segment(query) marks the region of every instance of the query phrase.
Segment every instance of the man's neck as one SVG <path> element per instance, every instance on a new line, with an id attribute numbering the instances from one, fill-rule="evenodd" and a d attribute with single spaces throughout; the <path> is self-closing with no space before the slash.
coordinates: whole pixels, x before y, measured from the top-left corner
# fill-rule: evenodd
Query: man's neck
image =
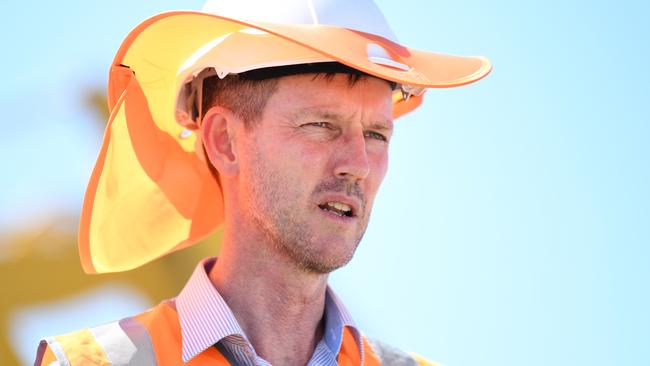
<path id="1" fill-rule="evenodd" d="M 299 268 L 286 257 L 277 255 L 276 251 L 269 250 L 269 246 L 241 236 L 233 239 L 226 228 L 220 257 L 210 274 L 210 280 L 229 305 L 243 330 L 259 356 L 274 365 L 306 365 L 323 335 L 323 319 L 327 281 L 327 275 L 307 272 Z"/>

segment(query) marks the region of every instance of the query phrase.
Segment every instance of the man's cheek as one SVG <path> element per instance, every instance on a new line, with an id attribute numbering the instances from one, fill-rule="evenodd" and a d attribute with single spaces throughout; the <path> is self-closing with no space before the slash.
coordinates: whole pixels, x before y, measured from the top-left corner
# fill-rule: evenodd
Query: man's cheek
<path id="1" fill-rule="evenodd" d="M 373 168 L 370 180 L 372 186 L 376 187 L 375 189 L 376 191 L 383 181 L 387 172 L 388 164 L 387 160 L 382 160 L 373 166 Z"/>

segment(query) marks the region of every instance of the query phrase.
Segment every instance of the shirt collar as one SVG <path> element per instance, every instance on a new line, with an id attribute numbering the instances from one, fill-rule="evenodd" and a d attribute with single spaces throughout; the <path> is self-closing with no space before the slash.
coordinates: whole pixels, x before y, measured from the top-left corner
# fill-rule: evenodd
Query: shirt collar
<path id="1" fill-rule="evenodd" d="M 182 358 L 184 363 L 228 336 L 237 335 L 247 339 L 231 310 L 223 298 L 214 287 L 209 279 L 208 274 L 216 262 L 216 257 L 210 257 L 203 260 L 198 264 L 189 280 L 176 299 L 176 305 L 178 312 L 182 338 Z M 361 336 L 350 314 L 333 290 L 328 285 L 326 295 L 324 341 L 334 356 L 339 353 L 342 341 L 344 327 L 350 327 L 361 352 L 361 360 L 363 365 L 363 349 Z"/>
<path id="2" fill-rule="evenodd" d="M 215 344 L 220 340 L 230 335 L 244 335 L 244 333 L 226 302 L 214 287 L 209 279 L 208 274 L 216 261 L 216 258 L 206 258 L 198 264 L 189 280 L 177 298 L 176 303 L 179 317 L 182 339 L 182 356 L 183 362 L 187 362 L 198 354 Z"/>
<path id="3" fill-rule="evenodd" d="M 328 285 L 326 294 L 325 313 L 325 319 L 324 340 L 330 351 L 336 356 L 339 352 L 341 347 L 344 327 L 349 327 L 352 329 L 361 351 L 361 338 L 353 319 L 350 314 L 341 301 L 331 288 Z"/>

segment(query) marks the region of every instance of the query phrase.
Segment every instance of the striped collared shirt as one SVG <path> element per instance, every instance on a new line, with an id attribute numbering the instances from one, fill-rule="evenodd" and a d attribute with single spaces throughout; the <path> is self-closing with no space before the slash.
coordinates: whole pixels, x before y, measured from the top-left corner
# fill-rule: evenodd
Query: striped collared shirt
<path id="1" fill-rule="evenodd" d="M 208 273 L 216 262 L 215 257 L 205 259 L 198 264 L 193 274 L 175 301 L 178 312 L 182 335 L 182 358 L 185 363 L 210 347 L 216 346 L 237 365 L 254 366 L 271 366 L 268 362 L 257 355 L 253 347 L 242 330 L 230 308 L 209 280 Z M 337 356 L 341 346 L 344 327 L 350 327 L 361 352 L 361 364 L 363 364 L 363 350 L 361 336 L 349 313 L 340 300 L 328 286 L 326 293 L 325 310 L 325 326 L 323 339 L 318 343 L 307 366 L 332 366 L 337 365 Z"/>

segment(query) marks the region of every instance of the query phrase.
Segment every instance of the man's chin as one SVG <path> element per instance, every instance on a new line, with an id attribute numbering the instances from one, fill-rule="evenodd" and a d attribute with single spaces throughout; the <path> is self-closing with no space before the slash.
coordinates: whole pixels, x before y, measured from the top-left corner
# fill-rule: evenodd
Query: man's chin
<path id="1" fill-rule="evenodd" d="M 302 246 L 284 246 L 285 252 L 297 266 L 300 270 L 311 273 L 322 274 L 327 274 L 346 265 L 352 258 L 356 250 L 358 243 L 357 241 L 343 240 L 339 237 L 337 238 L 329 238 L 312 242 L 306 245 L 303 241 Z"/>
<path id="2" fill-rule="evenodd" d="M 306 272 L 318 274 L 328 274 L 344 266 L 352 260 L 352 255 L 342 260 L 332 260 L 331 258 L 327 260 L 320 260 L 313 258 L 306 258 L 299 263 L 299 267 Z"/>

